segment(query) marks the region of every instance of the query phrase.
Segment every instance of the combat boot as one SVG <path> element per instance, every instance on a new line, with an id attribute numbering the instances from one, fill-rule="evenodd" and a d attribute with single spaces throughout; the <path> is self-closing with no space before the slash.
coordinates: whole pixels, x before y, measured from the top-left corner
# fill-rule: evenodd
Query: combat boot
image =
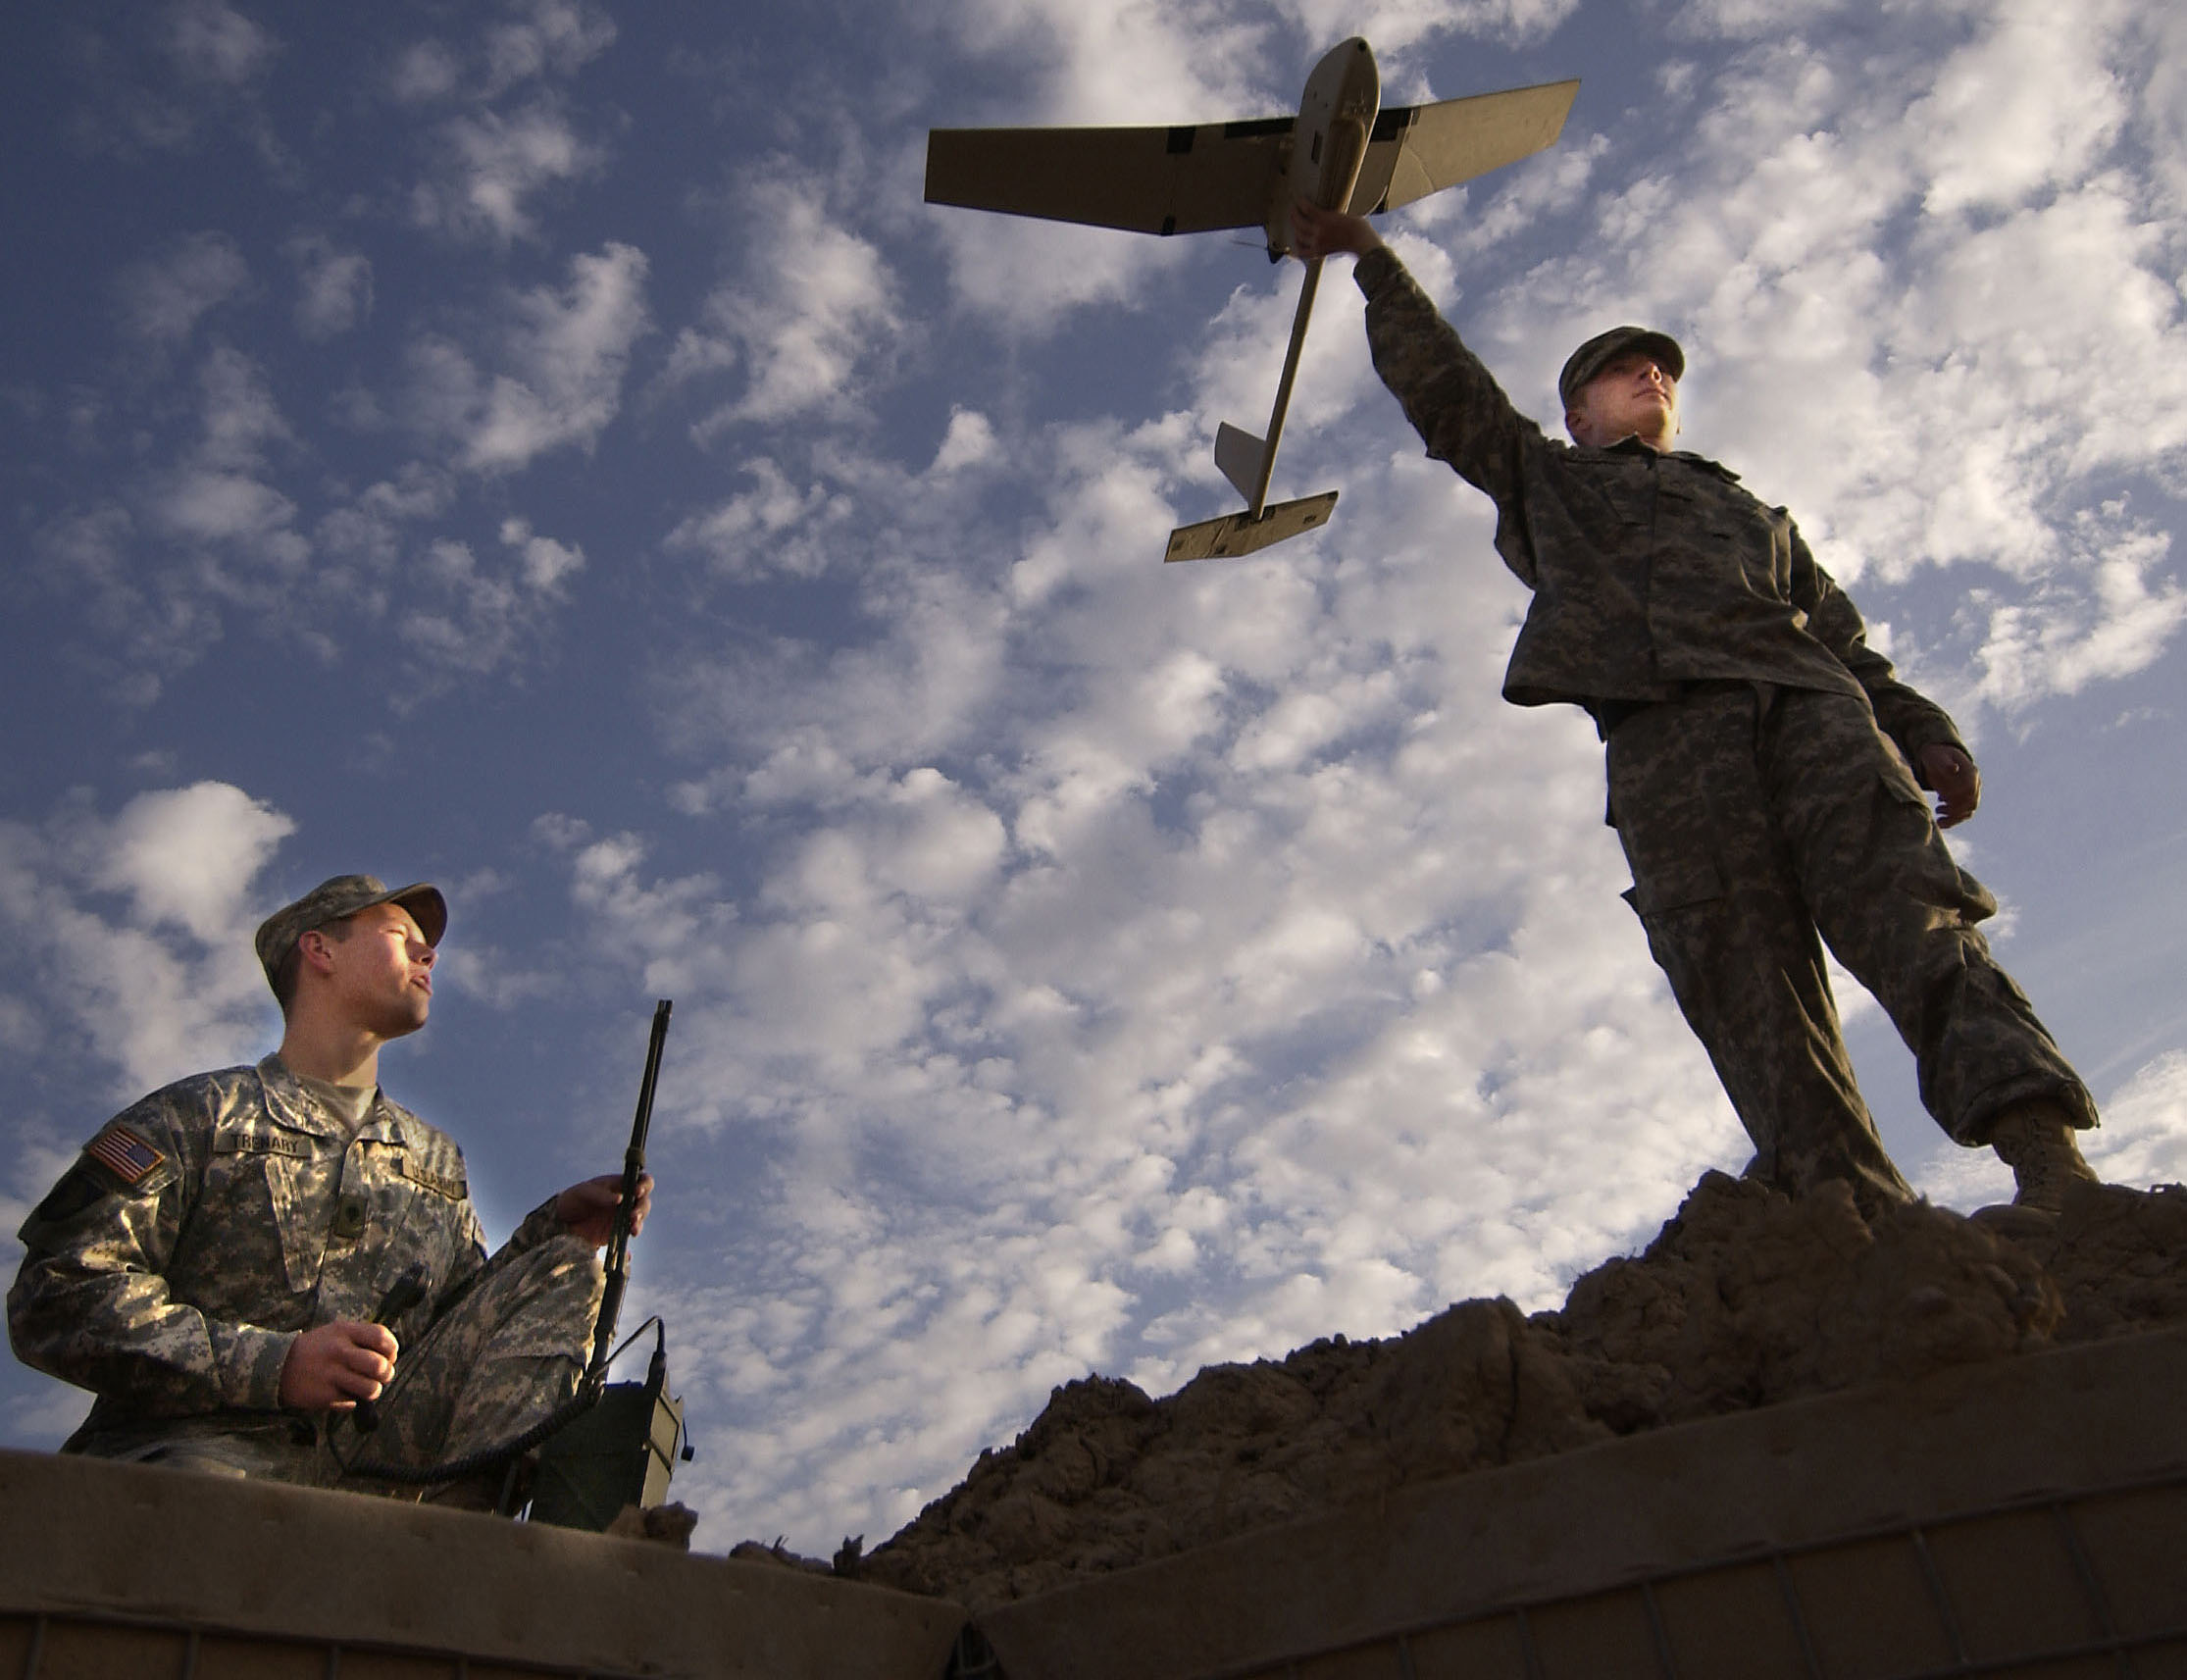
<path id="1" fill-rule="evenodd" d="M 2007 1111 L 1997 1122 L 1989 1140 L 1998 1156 L 2012 1168 L 2017 1186 L 2013 1205 L 2056 1215 L 2061 1211 L 2068 1186 L 2072 1181 L 2102 1182 L 2080 1153 L 2066 1111 L 2057 1103 L 2046 1098 L 2019 1103 Z"/>

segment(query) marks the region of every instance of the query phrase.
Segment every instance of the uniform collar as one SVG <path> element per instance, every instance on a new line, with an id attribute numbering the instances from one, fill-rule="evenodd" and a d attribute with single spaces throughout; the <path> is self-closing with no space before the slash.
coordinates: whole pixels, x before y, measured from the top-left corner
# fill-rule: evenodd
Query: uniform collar
<path id="1" fill-rule="evenodd" d="M 408 1143 L 397 1108 L 376 1088 L 373 1103 L 361 1125 L 353 1133 L 342 1120 L 327 1112 L 305 1093 L 293 1072 L 275 1051 L 263 1057 L 257 1069 L 266 1093 L 269 1107 L 282 1124 L 312 1135 L 343 1143 L 359 1139 L 401 1145 Z"/>
<path id="2" fill-rule="evenodd" d="M 1635 435 L 1629 435 L 1612 444 L 1601 447 L 1595 452 L 1606 454 L 1612 453 L 1643 456 L 1658 462 L 1673 461 L 1709 473 L 1730 483 L 1740 483 L 1740 477 L 1736 472 L 1709 458 L 1686 450 L 1658 451 Z"/>
<path id="3" fill-rule="evenodd" d="M 1673 451 L 1666 457 L 1711 474 L 1729 483 L 1740 484 L 1740 475 L 1718 462 L 1690 451 Z"/>

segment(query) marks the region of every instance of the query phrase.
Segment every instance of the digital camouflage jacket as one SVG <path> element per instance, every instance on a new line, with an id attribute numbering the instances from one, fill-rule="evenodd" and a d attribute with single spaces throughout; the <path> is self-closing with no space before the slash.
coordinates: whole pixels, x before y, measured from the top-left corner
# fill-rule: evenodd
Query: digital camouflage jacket
<path id="1" fill-rule="evenodd" d="M 1785 509 L 1766 506 L 1743 487 L 1733 471 L 1688 451 L 1659 454 L 1636 438 L 1600 449 L 1553 440 L 1518 410 L 1393 255 L 1380 249 L 1358 260 L 1354 279 L 1367 299 L 1366 330 L 1374 366 L 1435 456 L 1492 498 L 1498 513 L 1496 548 L 1534 596 L 1508 665 L 1502 693 L 1516 704 L 1640 702 L 1671 698 L 1685 682 L 1726 679 L 1866 695 L 1883 729 L 1914 764 L 1925 744 L 1961 744 L 1947 713 L 1895 678 L 1890 661 L 1867 646 L 1860 614 L 1808 550 Z"/>
<path id="2" fill-rule="evenodd" d="M 463 1156 L 453 1141 L 381 1094 L 356 1132 L 309 1098 L 276 1055 L 257 1064 L 193 1076 L 143 1098 L 107 1125 L 21 1229 L 27 1253 L 7 1301 L 12 1342 L 24 1361 L 98 1396 L 76 1442 L 157 1428 L 163 1420 L 260 1422 L 279 1405 L 280 1373 L 295 1336 L 325 1322 L 375 1318 L 395 1283 L 415 1271 L 427 1292 L 419 1304 L 390 1323 L 400 1343 L 414 1343 L 485 1265 L 483 1233 L 469 1197 Z M 550 1203 L 527 1217 L 508 1249 L 530 1247 L 562 1230 Z"/>

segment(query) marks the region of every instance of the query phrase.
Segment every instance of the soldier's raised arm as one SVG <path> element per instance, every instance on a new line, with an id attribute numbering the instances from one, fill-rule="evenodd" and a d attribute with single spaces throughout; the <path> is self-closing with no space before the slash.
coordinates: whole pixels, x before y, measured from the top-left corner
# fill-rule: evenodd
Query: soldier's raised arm
<path id="1" fill-rule="evenodd" d="M 1517 411 L 1488 369 L 1466 346 L 1365 218 L 1299 203 L 1293 211 L 1294 254 L 1307 260 L 1345 253 L 1359 258 L 1353 278 L 1367 300 L 1366 332 L 1374 367 L 1425 442 L 1429 456 L 1445 461 L 1475 486 L 1501 502 L 1518 490 L 1521 448 L 1542 436 L 1538 425 Z"/>

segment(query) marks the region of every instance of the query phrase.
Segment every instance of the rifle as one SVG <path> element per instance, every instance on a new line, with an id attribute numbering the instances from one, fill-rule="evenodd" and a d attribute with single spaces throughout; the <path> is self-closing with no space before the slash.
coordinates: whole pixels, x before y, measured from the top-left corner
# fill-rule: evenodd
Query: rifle
<path id="1" fill-rule="evenodd" d="M 595 1531 L 604 1529 L 626 1505 L 656 1505 L 664 1500 L 675 1461 L 694 1456 L 684 1427 L 682 1401 L 667 1392 L 665 1328 L 655 1316 L 656 1346 L 643 1383 L 606 1383 L 628 1273 L 628 1250 L 657 1078 L 672 1005 L 664 998 L 657 1003 L 619 1200 L 604 1260 L 604 1282 L 590 1360 L 571 1404 L 578 1412 L 540 1445 L 530 1505 L 531 1521 Z"/>
<path id="2" fill-rule="evenodd" d="M 593 1385 L 602 1380 L 614 1339 L 628 1278 L 628 1251 L 638 1188 L 644 1169 L 645 1147 L 654 1096 L 673 1002 L 664 998 L 657 1001 L 630 1144 L 627 1148 L 622 1189 L 604 1260 L 604 1288 L 585 1382 Z"/>
<path id="3" fill-rule="evenodd" d="M 624 1503 L 665 1492 L 673 1456 L 692 1457 L 682 1424 L 682 1404 L 666 1392 L 665 1330 L 660 1331 L 646 1383 L 609 1386 L 605 1380 L 628 1278 L 628 1253 L 654 1095 L 673 1003 L 663 998 L 656 1005 L 635 1120 L 604 1265 L 605 1276 L 589 1360 L 573 1397 L 524 1433 L 498 1446 L 427 1467 L 344 1461 L 344 1472 L 413 1485 L 454 1481 L 511 1461 L 538 1447 L 541 1483 L 533 1517 L 573 1527 L 603 1528 Z M 423 1281 L 406 1275 L 381 1305 L 381 1317 L 407 1309 Z M 516 1480 L 513 1468 L 503 1487 L 503 1514 L 515 1513 Z M 375 1406 L 359 1422 L 359 1436 L 370 1434 L 378 1423 Z M 591 1469 L 582 1461 L 589 1456 L 608 1460 L 602 1470 Z"/>

